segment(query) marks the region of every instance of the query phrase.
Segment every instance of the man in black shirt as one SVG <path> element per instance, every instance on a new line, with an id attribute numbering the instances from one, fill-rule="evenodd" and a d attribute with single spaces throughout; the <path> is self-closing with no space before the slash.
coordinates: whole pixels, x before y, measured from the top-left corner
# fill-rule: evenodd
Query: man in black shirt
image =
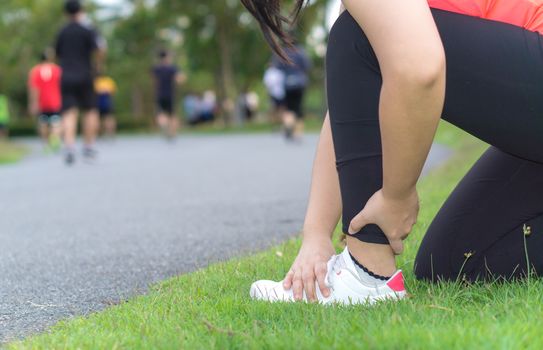
<path id="1" fill-rule="evenodd" d="M 63 102 L 62 115 L 66 153 L 66 164 L 72 164 L 75 159 L 74 147 L 77 133 L 77 122 L 80 109 L 84 114 L 83 129 L 84 137 L 84 143 L 83 156 L 92 159 L 95 155 L 94 144 L 99 127 L 99 119 L 96 109 L 96 101 L 93 83 L 95 70 L 93 66 L 93 59 L 99 64 L 105 50 L 105 44 L 88 24 L 84 23 L 84 15 L 82 6 L 78 0 L 66 0 L 65 5 L 65 12 L 69 19 L 68 23 L 62 28 L 57 37 L 56 46 L 56 53 L 63 72 L 61 86 Z"/>
<path id="2" fill-rule="evenodd" d="M 170 138 L 174 138 L 177 132 L 179 122 L 175 114 L 175 85 L 183 83 L 186 79 L 185 77 L 172 62 L 170 54 L 164 50 L 159 53 L 159 64 L 153 67 L 153 75 L 155 80 L 156 92 L 156 102 L 158 111 L 157 118 L 157 123 L 163 132 Z"/>

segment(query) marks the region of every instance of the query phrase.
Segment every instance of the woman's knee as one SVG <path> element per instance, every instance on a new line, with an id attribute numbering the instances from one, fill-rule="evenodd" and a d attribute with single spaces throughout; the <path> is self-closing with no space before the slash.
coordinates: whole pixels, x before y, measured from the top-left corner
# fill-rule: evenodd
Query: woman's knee
<path id="1" fill-rule="evenodd" d="M 374 70 L 379 71 L 379 64 L 370 42 L 366 35 L 351 15 L 345 12 L 336 22 L 330 34 L 328 45 L 327 58 L 327 65 L 330 69 L 337 65 L 349 69 L 352 75 L 354 68 L 361 65 L 368 66 Z"/>
<path id="2" fill-rule="evenodd" d="M 360 27 L 350 14 L 344 12 L 336 22 L 330 34 L 326 62 L 326 71 L 327 97 L 330 114 L 330 119 L 333 124 L 342 123 L 348 123 L 355 122 L 362 126 L 361 122 L 371 121 L 372 125 L 377 125 L 380 92 L 382 84 L 382 80 L 377 59 L 368 39 Z M 346 134 L 342 136 L 354 140 L 361 139 L 363 135 L 356 135 L 348 136 L 352 133 L 347 125 L 344 129 Z"/>
<path id="3" fill-rule="evenodd" d="M 427 251 L 423 251 L 419 250 L 414 265 L 414 272 L 416 279 L 421 280 L 434 282 L 443 279 L 447 275 L 444 270 L 443 258 L 438 255 L 435 256 L 431 253 Z"/>
<path id="4" fill-rule="evenodd" d="M 441 232 L 435 232 L 431 226 L 423 240 L 419 248 L 414 264 L 414 273 L 417 279 L 435 282 L 442 280 L 452 280 L 457 278 L 459 270 L 453 269 L 453 265 L 451 262 L 451 248 L 448 244 L 442 237 Z"/>

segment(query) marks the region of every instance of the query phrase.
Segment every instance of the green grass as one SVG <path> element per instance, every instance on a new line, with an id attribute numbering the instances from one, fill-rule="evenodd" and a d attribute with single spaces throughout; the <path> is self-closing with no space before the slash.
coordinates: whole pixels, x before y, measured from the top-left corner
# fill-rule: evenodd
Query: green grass
<path id="1" fill-rule="evenodd" d="M 20 160 L 28 151 L 23 147 L 15 144 L 0 140 L 0 165 L 14 163 Z"/>
<path id="2" fill-rule="evenodd" d="M 246 123 L 242 126 L 231 125 L 227 126 L 221 125 L 220 120 L 214 123 L 199 125 L 194 127 L 184 126 L 181 131 L 182 134 L 197 135 L 238 134 L 267 133 L 279 130 L 280 126 L 267 121 L 262 121 Z M 117 118 L 119 134 L 128 135 L 143 135 L 157 132 L 153 121 L 147 118 L 135 118 L 129 115 L 119 115 Z M 18 118 L 10 123 L 10 136 L 14 137 L 29 136 L 36 136 L 36 130 L 35 122 L 30 118 Z M 306 131 L 311 132 L 319 132 L 323 119 L 323 114 L 308 113 L 305 120 Z"/>
<path id="3" fill-rule="evenodd" d="M 62 322 L 47 333 L 7 346 L 12 349 L 152 349 L 156 348 L 171 349 L 373 349 L 478 349 L 542 349 L 541 325 L 543 318 L 543 282 L 533 279 L 517 283 L 490 283 L 467 286 L 460 283 L 446 283 L 434 285 L 414 280 L 412 270 L 414 257 L 421 238 L 432 218 L 450 191 L 484 149 L 484 145 L 447 126 L 442 126 L 438 138 L 458 150 L 456 156 L 446 165 L 423 180 L 420 186 L 422 206 L 419 223 L 407 243 L 406 252 L 397 260 L 406 273 L 407 287 L 412 297 L 398 303 L 390 302 L 370 307 L 325 307 L 318 305 L 294 304 L 270 304 L 248 301 L 248 290 L 252 281 L 259 278 L 282 279 L 300 244 L 300 239 L 295 239 L 256 255 L 213 265 L 205 269 L 156 284 L 147 295 L 140 296 L 91 316 Z"/>
<path id="4" fill-rule="evenodd" d="M 209 124 L 193 127 L 184 127 L 181 133 L 190 134 L 233 134 L 244 133 L 248 134 L 257 133 L 266 133 L 280 130 L 280 125 L 276 125 L 266 121 L 267 122 L 255 122 L 247 123 L 242 126 L 230 126 L 226 127 L 215 124 Z M 305 131 L 310 132 L 319 132 L 324 120 L 314 115 L 308 115 L 305 121 Z"/>
<path id="5" fill-rule="evenodd" d="M 218 123 L 205 124 L 192 127 L 190 126 L 183 126 L 180 131 L 180 135 L 203 136 L 228 135 L 239 134 L 262 134 L 266 133 L 277 132 L 281 130 L 281 126 L 267 121 L 263 122 L 256 122 L 246 123 L 241 126 L 232 125 L 230 126 L 225 126 Z M 316 133 L 320 131 L 323 121 L 323 119 L 315 115 L 309 115 L 305 120 L 305 133 Z M 155 129 L 148 126 L 144 127 L 124 129 L 119 129 L 119 134 L 124 135 L 147 135 L 158 132 L 156 129 Z"/>

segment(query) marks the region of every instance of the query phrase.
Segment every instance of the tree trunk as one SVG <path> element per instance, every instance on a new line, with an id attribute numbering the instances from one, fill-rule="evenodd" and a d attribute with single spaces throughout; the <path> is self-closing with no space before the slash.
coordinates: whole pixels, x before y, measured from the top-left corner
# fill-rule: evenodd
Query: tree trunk
<path id="1" fill-rule="evenodd" d="M 234 73 L 231 54 L 230 45 L 233 39 L 228 36 L 228 25 L 219 20 L 217 29 L 218 31 L 218 37 L 220 64 L 220 77 L 221 91 L 218 102 L 222 111 L 225 125 L 229 125 L 232 120 L 233 109 L 230 107 L 235 103 L 237 96 L 237 90 L 234 77 Z"/>
<path id="2" fill-rule="evenodd" d="M 144 108 L 143 103 L 144 97 L 141 88 L 138 86 L 133 86 L 132 89 L 131 97 L 132 103 L 132 113 L 134 118 L 138 119 L 142 117 L 144 113 Z"/>

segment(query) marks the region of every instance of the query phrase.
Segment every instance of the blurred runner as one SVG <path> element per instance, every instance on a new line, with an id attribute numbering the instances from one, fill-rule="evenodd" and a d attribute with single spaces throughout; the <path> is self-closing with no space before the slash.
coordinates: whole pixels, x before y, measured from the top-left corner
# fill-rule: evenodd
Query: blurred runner
<path id="1" fill-rule="evenodd" d="M 8 100 L 6 96 L 1 94 L 0 95 L 0 140 L 2 140 L 8 137 L 9 129 L 9 122 L 10 116 L 9 111 Z"/>
<path id="2" fill-rule="evenodd" d="M 158 111 L 157 116 L 157 123 L 164 135 L 169 139 L 173 140 L 177 134 L 177 130 L 180 124 L 175 112 L 175 86 L 185 83 L 186 77 L 173 63 L 171 55 L 166 51 L 159 52 L 159 62 L 152 70 L 155 81 L 156 93 L 156 102 Z"/>
<path id="3" fill-rule="evenodd" d="M 276 123 L 281 120 L 281 116 L 284 110 L 285 96 L 285 76 L 284 72 L 271 62 L 264 75 L 263 81 L 271 100 L 272 106 L 271 115 L 271 119 L 272 123 Z"/>
<path id="4" fill-rule="evenodd" d="M 285 53 L 289 59 L 290 63 L 285 62 L 277 58 L 275 63 L 279 69 L 283 71 L 285 78 L 285 97 L 284 101 L 285 109 L 283 113 L 283 122 L 287 139 L 291 139 L 300 140 L 303 134 L 304 128 L 304 119 L 303 102 L 306 88 L 309 82 L 308 74 L 311 64 L 308 56 L 303 47 L 297 44 L 292 48 L 285 48 Z"/>
<path id="5" fill-rule="evenodd" d="M 86 19 L 80 2 L 76 0 L 66 0 L 65 5 L 65 12 L 69 20 L 58 34 L 56 45 L 56 52 L 63 72 L 62 76 L 61 89 L 63 102 L 62 111 L 62 117 L 65 148 L 66 148 L 65 161 L 69 165 L 75 161 L 75 146 L 79 111 L 84 111 L 83 127 L 84 141 L 83 156 L 87 159 L 94 159 L 96 155 L 94 145 L 99 126 L 99 119 L 96 107 L 96 99 L 94 91 L 93 77 L 94 73 L 93 57 L 97 66 L 101 64 L 105 50 L 105 42 L 90 25 Z"/>
<path id="6" fill-rule="evenodd" d="M 46 148 L 55 152 L 60 149 L 61 142 L 60 138 L 61 130 L 61 121 L 60 114 L 62 103 L 60 87 L 61 79 L 61 68 L 53 62 L 53 52 L 47 49 L 41 56 L 41 62 L 30 70 L 28 81 L 29 109 L 30 114 L 38 118 L 38 127 L 40 136 L 42 139 Z"/>
<path id="7" fill-rule="evenodd" d="M 218 108 L 217 103 L 217 98 L 215 92 L 211 90 L 206 90 L 203 94 L 200 104 L 199 108 L 200 114 L 200 121 L 203 123 L 213 122 L 215 120 L 216 114 Z"/>
<path id="8" fill-rule="evenodd" d="M 110 77 L 104 74 L 100 74 L 95 81 L 95 91 L 97 95 L 97 102 L 100 118 L 103 126 L 102 129 L 103 134 L 106 138 L 113 139 L 116 134 L 117 123 L 114 114 L 114 110 L 113 97 L 117 90 L 117 86 L 114 80 Z"/>
<path id="9" fill-rule="evenodd" d="M 200 121 L 200 98 L 197 93 L 192 92 L 188 92 L 184 98 L 183 101 L 184 114 L 185 118 L 187 124 L 191 126 L 197 125 Z"/>
<path id="10" fill-rule="evenodd" d="M 249 91 L 245 88 L 244 91 L 239 95 L 237 103 L 237 112 L 240 125 L 241 124 L 255 120 L 258 113 L 259 103 L 260 103 L 258 95 L 253 91 Z"/>

